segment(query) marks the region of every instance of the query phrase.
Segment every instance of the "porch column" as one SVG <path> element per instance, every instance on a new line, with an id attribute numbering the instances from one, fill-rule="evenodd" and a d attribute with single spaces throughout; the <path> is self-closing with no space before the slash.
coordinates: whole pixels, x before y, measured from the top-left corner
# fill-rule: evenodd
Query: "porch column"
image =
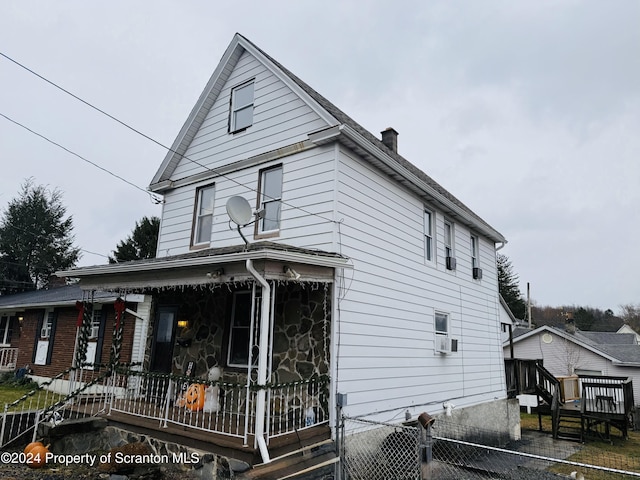
<path id="1" fill-rule="evenodd" d="M 265 386 L 267 378 L 267 370 L 269 342 L 269 337 L 271 294 L 271 288 L 267 281 L 254 269 L 252 259 L 246 259 L 246 267 L 249 272 L 262 286 L 261 310 L 260 320 L 260 332 L 258 345 L 259 349 L 258 366 L 258 376 L 257 381 L 259 389 L 256 396 L 256 416 L 255 435 L 262 459 L 264 463 L 269 463 L 270 459 L 264 435 L 266 407 L 266 393 Z"/>

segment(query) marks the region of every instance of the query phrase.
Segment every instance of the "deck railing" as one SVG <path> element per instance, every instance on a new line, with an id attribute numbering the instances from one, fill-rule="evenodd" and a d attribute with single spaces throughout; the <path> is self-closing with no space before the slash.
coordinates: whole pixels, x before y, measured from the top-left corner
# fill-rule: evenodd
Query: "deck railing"
<path id="1" fill-rule="evenodd" d="M 19 349 L 11 347 L 2 347 L 0 350 L 0 371 L 11 371 L 16 369 L 17 363 L 18 353 Z"/>

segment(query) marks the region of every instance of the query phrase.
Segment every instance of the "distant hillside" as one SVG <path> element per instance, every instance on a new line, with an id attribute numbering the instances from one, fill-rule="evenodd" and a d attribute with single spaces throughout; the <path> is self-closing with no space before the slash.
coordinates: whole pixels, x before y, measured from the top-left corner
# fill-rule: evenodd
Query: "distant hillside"
<path id="1" fill-rule="evenodd" d="M 614 315 L 610 309 L 602 310 L 596 308 L 571 306 L 555 307 L 546 306 L 542 307 L 532 306 L 532 323 L 537 327 L 545 325 L 563 328 L 566 320 L 565 312 L 572 312 L 576 327 L 583 331 L 616 332 L 624 323 L 623 319 Z"/>

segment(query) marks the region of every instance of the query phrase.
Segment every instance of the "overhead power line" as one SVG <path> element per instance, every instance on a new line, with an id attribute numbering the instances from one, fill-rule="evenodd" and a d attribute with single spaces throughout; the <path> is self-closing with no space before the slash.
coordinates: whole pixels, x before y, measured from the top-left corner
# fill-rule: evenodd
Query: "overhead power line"
<path id="1" fill-rule="evenodd" d="M 42 134 L 37 132 L 23 124 L 0 112 L 0 116 L 1 116 L 10 122 L 20 127 L 63 150 L 103 171 L 143 192 L 148 195 L 154 203 L 161 203 L 162 201 L 152 193 L 117 174 L 112 172 L 98 164 L 54 141 Z"/>
<path id="2" fill-rule="evenodd" d="M 66 89 L 21 63 L 5 54 L 0 51 L 1 56 L 23 69 L 39 78 L 55 88 L 61 91 L 87 106 L 102 114 L 126 128 L 150 141 L 171 153 L 177 154 L 182 158 L 202 168 L 206 171 L 213 173 L 220 176 L 225 179 L 245 188 L 250 191 L 258 193 L 257 189 L 253 188 L 246 184 L 238 181 L 221 172 L 214 168 L 210 168 L 191 158 L 174 150 L 166 145 L 107 112 Z M 279 200 L 282 204 L 301 211 L 309 215 L 315 216 L 331 223 L 340 223 L 335 220 L 326 217 L 320 214 L 312 212 L 301 207 Z M 265 197 L 275 201 L 276 199 L 262 192 Z"/>

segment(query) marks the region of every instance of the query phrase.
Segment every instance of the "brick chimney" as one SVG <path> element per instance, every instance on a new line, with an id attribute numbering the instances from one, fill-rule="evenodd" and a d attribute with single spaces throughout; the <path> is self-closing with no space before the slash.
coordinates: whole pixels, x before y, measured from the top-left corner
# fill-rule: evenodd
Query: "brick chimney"
<path id="1" fill-rule="evenodd" d="M 382 137 L 381 138 L 382 142 L 391 150 L 396 154 L 398 150 L 398 142 L 397 138 L 399 134 L 396 130 L 390 127 L 381 132 Z"/>
<path id="2" fill-rule="evenodd" d="M 570 334 L 575 334 L 576 332 L 576 326 L 575 321 L 573 317 L 573 312 L 567 312 L 565 315 L 565 331 Z"/>
<path id="3" fill-rule="evenodd" d="M 48 289 L 62 287 L 62 286 L 66 286 L 66 277 L 59 277 L 55 275 L 50 275 L 48 279 Z"/>

